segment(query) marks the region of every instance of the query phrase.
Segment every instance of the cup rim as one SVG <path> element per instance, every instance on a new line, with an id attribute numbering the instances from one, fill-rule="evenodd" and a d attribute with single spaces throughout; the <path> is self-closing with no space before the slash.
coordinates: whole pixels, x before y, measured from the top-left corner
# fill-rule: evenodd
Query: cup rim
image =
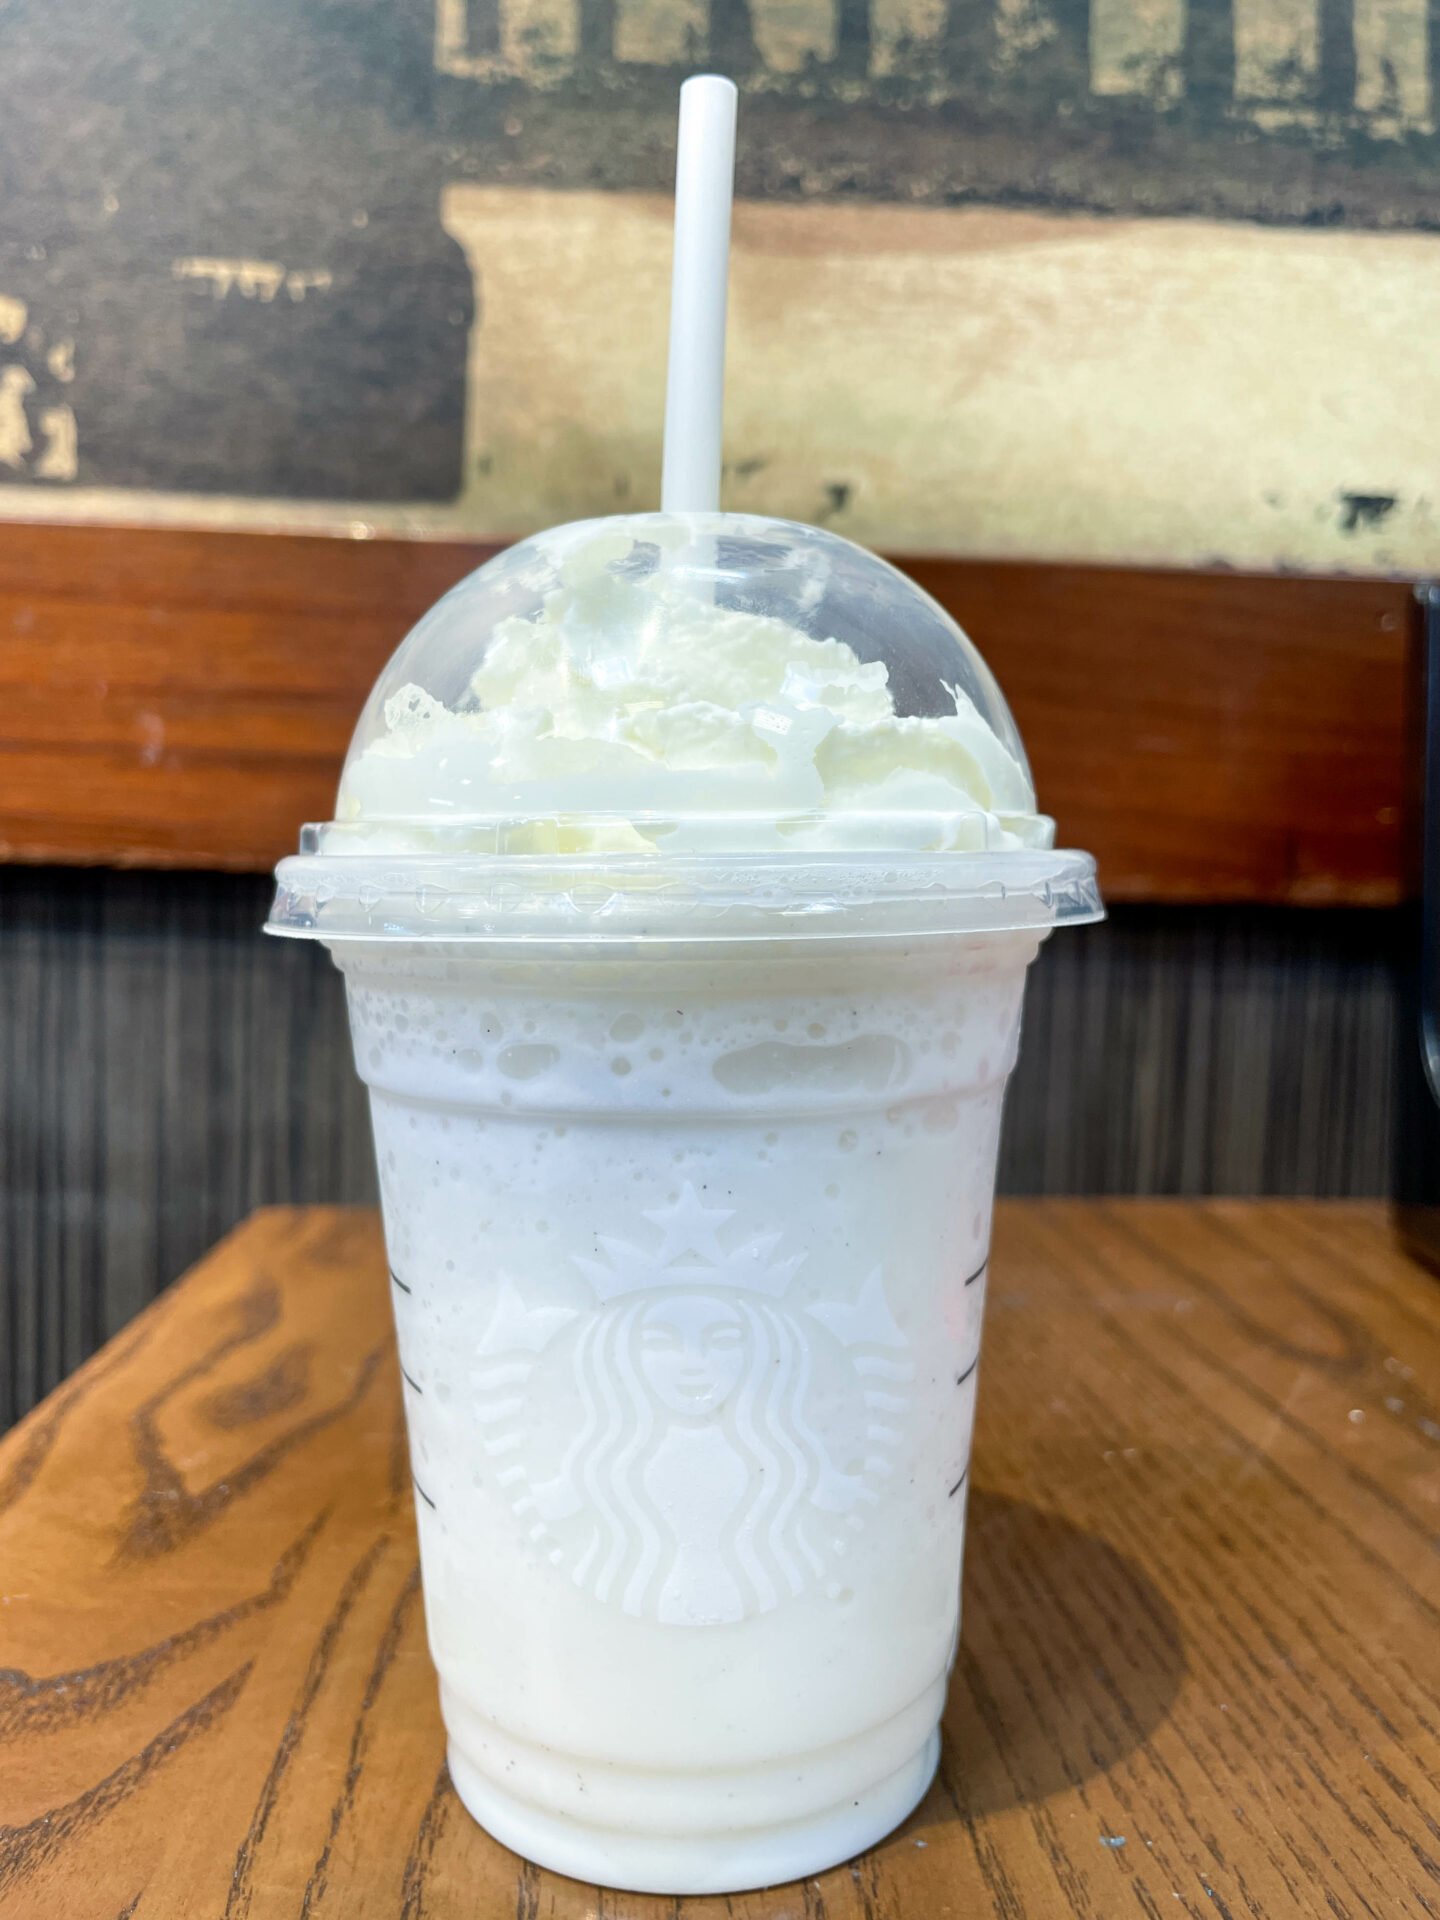
<path id="1" fill-rule="evenodd" d="M 1071 849 L 1016 849 L 912 854 L 889 851 L 621 854 L 302 853 L 280 861 L 267 933 L 330 943 L 354 941 L 574 947 L 914 939 L 1030 931 L 1043 935 L 1057 926 L 1090 924 L 1105 917 L 1092 855 Z"/>

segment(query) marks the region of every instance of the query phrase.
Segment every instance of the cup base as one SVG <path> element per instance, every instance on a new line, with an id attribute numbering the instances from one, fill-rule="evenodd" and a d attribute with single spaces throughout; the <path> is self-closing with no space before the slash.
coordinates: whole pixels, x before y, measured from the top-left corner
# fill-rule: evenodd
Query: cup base
<path id="1" fill-rule="evenodd" d="M 940 1735 L 936 1729 L 915 1756 L 857 1798 L 792 1823 L 684 1838 L 588 1826 L 518 1801 L 478 1771 L 450 1743 L 448 1771 L 464 1807 L 494 1839 L 536 1865 L 580 1881 L 619 1891 L 671 1895 L 736 1893 L 809 1877 L 846 1861 L 883 1839 L 914 1810 L 930 1787 L 939 1761 Z"/>

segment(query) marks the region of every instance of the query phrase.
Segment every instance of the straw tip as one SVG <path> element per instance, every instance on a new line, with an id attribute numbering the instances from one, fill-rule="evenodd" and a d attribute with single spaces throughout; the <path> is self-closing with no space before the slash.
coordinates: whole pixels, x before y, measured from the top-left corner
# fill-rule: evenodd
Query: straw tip
<path id="1" fill-rule="evenodd" d="M 693 97 L 699 94 L 708 94 L 717 100 L 723 98 L 732 100 L 738 97 L 738 90 L 735 82 L 726 76 L 715 73 L 703 73 L 690 76 L 683 82 L 680 90 L 682 100 L 688 95 Z"/>

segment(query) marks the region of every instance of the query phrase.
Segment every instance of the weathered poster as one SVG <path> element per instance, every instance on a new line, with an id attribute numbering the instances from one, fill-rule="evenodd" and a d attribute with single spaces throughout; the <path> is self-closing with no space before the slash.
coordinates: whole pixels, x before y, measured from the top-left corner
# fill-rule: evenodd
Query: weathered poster
<path id="1" fill-rule="evenodd" d="M 742 83 L 741 150 L 732 288 L 727 503 L 796 515 L 898 550 L 1415 572 L 1440 561 L 1440 353 L 1440 7 L 1428 0 L 598 0 L 11 0 L 0 13 L 0 516 L 511 534 L 566 516 L 654 503 L 658 477 L 675 92 L 686 71 L 720 65 Z"/>

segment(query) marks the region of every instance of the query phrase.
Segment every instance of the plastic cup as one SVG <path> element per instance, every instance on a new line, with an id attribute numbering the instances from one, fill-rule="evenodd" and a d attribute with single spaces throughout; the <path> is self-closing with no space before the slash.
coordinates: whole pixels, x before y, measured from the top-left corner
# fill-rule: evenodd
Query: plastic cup
<path id="1" fill-rule="evenodd" d="M 669 568 L 706 621 L 756 611 L 878 659 L 913 713 L 956 686 L 1023 772 L 1023 755 L 997 688 L 954 623 L 898 574 L 833 537 L 769 521 L 627 521 L 626 544 L 592 527 L 529 543 L 464 582 L 400 650 L 362 721 L 342 785 L 342 816 L 281 868 L 273 929 L 325 939 L 345 976 L 357 1065 L 370 1093 L 415 1484 L 427 1617 L 457 1792 L 489 1832 L 533 1861 L 590 1882 L 664 1894 L 726 1892 L 812 1874 L 863 1849 L 902 1820 L 929 1787 L 959 1625 L 960 1573 L 999 1130 L 1029 964 L 1054 924 L 1099 916 L 1090 861 L 1048 849 L 1040 816 L 933 806 L 935 784 L 908 775 L 837 827 L 825 809 L 695 805 L 716 783 L 654 777 L 655 805 L 578 806 L 551 769 L 534 783 L 465 760 L 462 737 L 406 736 L 407 685 L 459 712 L 505 619 L 542 622 L 573 556 L 607 540 L 598 589 L 618 599 Z M 801 725 L 809 708 L 789 681 L 769 718 Z"/>

